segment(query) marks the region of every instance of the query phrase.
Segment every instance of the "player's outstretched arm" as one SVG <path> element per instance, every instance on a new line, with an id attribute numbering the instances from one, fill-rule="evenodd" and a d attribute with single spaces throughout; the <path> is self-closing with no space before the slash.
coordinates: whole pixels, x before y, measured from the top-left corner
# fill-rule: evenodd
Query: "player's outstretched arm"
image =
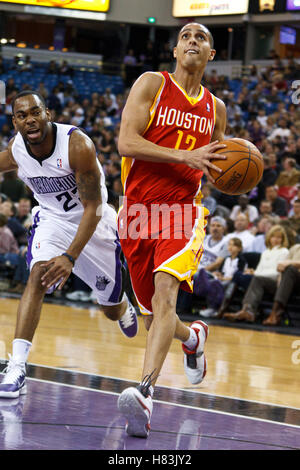
<path id="1" fill-rule="evenodd" d="M 69 154 L 70 167 L 74 170 L 80 199 L 83 206 L 84 210 L 77 232 L 71 244 L 66 252 L 76 261 L 81 252 L 93 234 L 101 218 L 101 200 L 100 173 L 96 158 L 96 152 L 95 147 L 90 138 L 80 131 L 74 131 L 70 137 Z M 74 264 L 65 256 L 59 256 L 42 265 L 48 269 L 42 279 L 43 284 L 49 287 L 62 280 L 58 289 L 62 289 L 72 270 Z"/>
<path id="2" fill-rule="evenodd" d="M 0 172 L 5 172 L 14 170 L 18 168 L 18 167 L 13 157 L 11 150 L 13 140 L 11 140 L 7 148 L 4 150 L 0 152 Z"/>
<path id="3" fill-rule="evenodd" d="M 213 153 L 217 150 L 225 147 L 217 142 L 214 142 L 193 151 L 162 147 L 147 140 L 143 136 L 150 119 L 150 109 L 160 88 L 163 78 L 161 75 L 155 73 L 147 72 L 138 79 L 133 86 L 128 97 L 122 116 L 118 145 L 120 155 L 146 161 L 166 163 L 172 163 L 187 164 L 193 168 L 202 170 L 206 174 L 208 174 L 207 167 L 209 166 L 219 172 L 219 168 L 210 163 L 211 158 L 227 158 L 218 156 Z"/>

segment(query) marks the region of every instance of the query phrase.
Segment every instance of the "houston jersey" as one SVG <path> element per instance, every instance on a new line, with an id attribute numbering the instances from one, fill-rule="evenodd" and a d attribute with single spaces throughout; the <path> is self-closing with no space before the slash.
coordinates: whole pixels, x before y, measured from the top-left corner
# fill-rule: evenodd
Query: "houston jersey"
<path id="1" fill-rule="evenodd" d="M 205 88 L 201 86 L 198 98 L 190 98 L 185 91 L 168 72 L 155 72 L 162 77 L 162 82 L 150 110 L 150 120 L 142 137 L 163 147 L 186 150 L 196 149 L 210 143 L 214 129 L 216 117 L 216 106 L 215 97 Z M 191 202 L 202 193 L 200 191 L 202 171 L 194 169 L 184 164 L 162 163 L 147 162 L 133 158 L 123 157 L 122 162 L 122 181 L 125 194 L 129 202 L 138 202 L 146 204 L 154 202 Z"/>
<path id="2" fill-rule="evenodd" d="M 83 213 L 83 207 L 80 201 L 74 172 L 71 168 L 69 162 L 69 141 L 71 133 L 77 128 L 75 126 L 53 123 L 53 129 L 54 141 L 53 150 L 51 154 L 40 159 L 35 157 L 31 152 L 20 133 L 17 133 L 12 148 L 13 157 L 18 166 L 18 175 L 33 192 L 35 198 L 39 204 L 42 214 L 45 210 L 48 215 L 61 218 L 75 223 L 79 223 Z M 101 191 L 103 207 L 107 201 L 107 193 L 104 175 L 100 162 L 99 167 L 101 175 Z"/>

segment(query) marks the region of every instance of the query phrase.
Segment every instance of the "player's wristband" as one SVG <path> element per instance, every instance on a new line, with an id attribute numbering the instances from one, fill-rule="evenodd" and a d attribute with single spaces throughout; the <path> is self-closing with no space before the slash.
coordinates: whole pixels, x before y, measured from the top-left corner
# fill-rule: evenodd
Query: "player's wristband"
<path id="1" fill-rule="evenodd" d="M 73 265 L 73 266 L 75 265 L 75 261 L 73 257 L 67 253 L 65 252 L 60 255 L 63 256 L 64 256 L 68 258 L 69 260 Z"/>

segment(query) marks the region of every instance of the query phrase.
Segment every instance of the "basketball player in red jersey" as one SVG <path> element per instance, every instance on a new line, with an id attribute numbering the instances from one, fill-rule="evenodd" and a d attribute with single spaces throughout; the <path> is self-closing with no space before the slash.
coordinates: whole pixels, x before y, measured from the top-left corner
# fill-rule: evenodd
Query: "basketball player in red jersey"
<path id="1" fill-rule="evenodd" d="M 131 387 L 123 391 L 118 400 L 119 409 L 127 420 L 126 431 L 131 436 L 148 437 L 152 410 L 153 388 L 174 337 L 182 341 L 184 354 L 184 368 L 189 381 L 196 385 L 202 381 L 206 373 L 206 361 L 204 353 L 204 346 L 208 333 L 208 326 L 199 320 L 188 327 L 181 322 L 176 314 L 176 304 L 179 287 L 192 291 L 194 275 L 200 260 L 205 232 L 205 222 L 208 212 L 201 204 L 201 178 L 203 174 L 213 183 L 208 168 L 221 172 L 213 163 L 213 159 L 226 158 L 213 152 L 227 146 L 219 143 L 223 139 L 226 125 L 226 111 L 224 103 L 212 95 L 201 83 L 207 62 L 213 60 L 215 53 L 212 35 L 206 27 L 197 23 L 191 23 L 184 26 L 179 33 L 174 53 L 177 62 L 175 72 L 171 74 L 164 72 L 147 72 L 138 79 L 132 88 L 123 112 L 119 140 L 119 151 L 122 156 L 122 179 L 125 195 L 123 207 L 119 211 L 119 234 L 122 248 L 127 261 L 134 291 L 148 332 L 141 384 L 137 388 Z"/>

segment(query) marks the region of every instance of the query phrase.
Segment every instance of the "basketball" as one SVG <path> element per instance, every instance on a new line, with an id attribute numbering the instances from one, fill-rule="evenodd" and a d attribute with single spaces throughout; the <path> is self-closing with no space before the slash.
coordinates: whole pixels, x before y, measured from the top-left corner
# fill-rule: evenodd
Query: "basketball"
<path id="1" fill-rule="evenodd" d="M 219 143 L 226 144 L 227 147 L 216 151 L 215 153 L 224 155 L 228 158 L 225 160 L 212 160 L 213 164 L 223 170 L 222 175 L 213 169 L 209 169 L 209 173 L 215 179 L 214 187 L 225 194 L 234 195 L 240 195 L 248 192 L 256 186 L 262 178 L 264 167 L 263 158 L 260 152 L 254 144 L 246 140 L 239 138 L 232 138 Z"/>

